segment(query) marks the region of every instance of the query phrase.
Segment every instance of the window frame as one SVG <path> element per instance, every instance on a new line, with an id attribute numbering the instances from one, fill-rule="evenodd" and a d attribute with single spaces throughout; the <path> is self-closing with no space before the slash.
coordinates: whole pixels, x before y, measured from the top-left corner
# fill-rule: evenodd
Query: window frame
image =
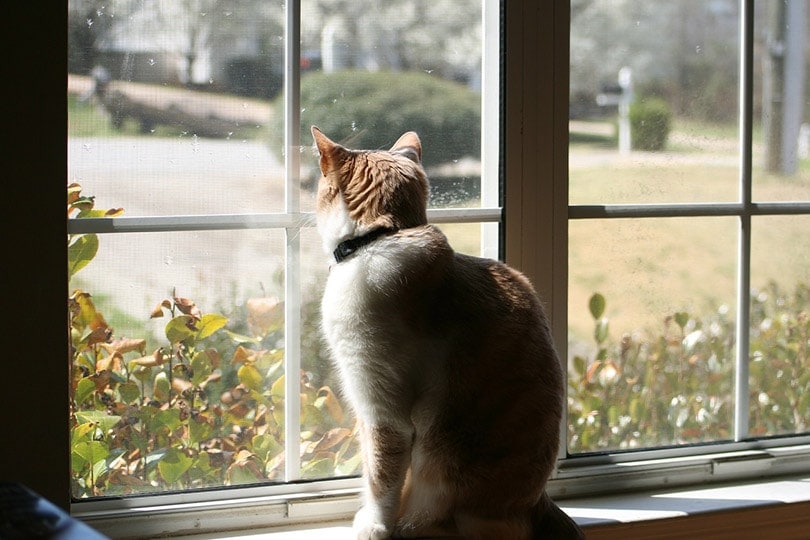
<path id="1" fill-rule="evenodd" d="M 567 341 L 567 223 L 585 209 L 567 208 L 568 48 L 569 2 L 536 2 L 532 0 L 504 0 L 502 6 L 504 37 L 502 132 L 502 168 L 504 176 L 504 253 L 506 261 L 525 272 L 532 279 L 547 306 L 562 357 Z M 558 497 L 656 486 L 690 484 L 810 471 L 810 438 L 794 436 L 731 444 L 565 458 L 562 452 L 560 466 L 549 488 Z M 82 503 L 73 503 L 71 511 L 95 524 L 107 524 L 119 533 L 140 522 L 145 528 L 131 528 L 139 534 L 172 523 L 172 531 L 199 529 L 204 515 L 219 517 L 205 525 L 240 528 L 349 517 L 357 503 L 357 488 L 348 481 L 283 485 L 289 494 L 274 493 L 279 486 L 222 491 L 226 498 L 205 503 L 180 496 L 172 500 L 152 495 L 137 508 L 127 505 L 135 499 L 105 501 L 94 510 Z M 69 507 L 69 458 L 65 417 L 67 367 L 65 362 L 44 372 L 34 363 L 21 367 L 22 376 L 38 377 L 46 391 L 41 402 L 41 429 L 34 429 L 24 414 L 8 418 L 8 429 L 27 434 L 27 444 L 43 449 L 42 459 L 21 465 L 15 444 L 2 449 L 3 476 L 23 481 L 64 507 Z M 48 322 L 64 324 L 64 279 L 53 279 L 56 274 L 63 276 L 66 255 L 63 188 L 45 194 L 45 207 L 55 218 L 42 218 L 49 226 L 37 232 L 46 265 L 16 270 L 13 275 L 23 285 L 12 290 L 30 321 L 42 316 L 43 305 Z M 54 93 L 49 106 L 41 106 L 34 92 L 30 97 L 44 115 L 40 125 L 49 125 L 54 117 L 65 119 L 64 64 L 57 61 L 45 76 L 42 87 Z M 37 165 L 42 176 L 65 172 L 64 132 L 56 128 L 50 135 L 56 149 Z M 57 331 L 43 337 L 41 329 L 20 321 L 12 328 L 24 337 L 67 355 L 67 343 Z M 48 55 L 54 36 L 65 36 L 64 15 L 41 27 L 42 56 Z M 9 383 L 3 397 L 5 411 L 30 397 L 26 388 Z M 749 217 L 776 210 L 770 203 L 752 203 L 748 196 Z M 41 199 L 41 186 L 31 181 L 20 187 L 32 202 Z M 37 129 L 29 142 L 41 152 L 41 132 Z M 795 212 L 779 205 L 785 213 L 808 213 L 803 204 Z M 601 211 L 618 215 L 621 207 L 603 207 Z M 753 0 L 743 0 L 750 14 Z M 750 129 L 744 139 L 750 149 Z M 750 75 L 750 61 L 742 63 Z M 546 55 L 537 55 L 538 50 L 551 51 Z M 734 203 L 726 211 L 739 210 Z M 33 303 L 29 291 L 36 291 Z M 695 211 L 678 207 L 679 212 Z"/>
<path id="2" fill-rule="evenodd" d="M 754 0 L 740 0 L 739 103 L 739 201 L 731 203 L 705 203 L 570 205 L 566 202 L 566 226 L 571 220 L 594 219 L 630 219 L 732 216 L 739 220 L 736 300 L 739 307 L 736 320 L 737 342 L 735 363 L 734 440 L 684 446 L 607 452 L 564 457 L 560 462 L 551 491 L 570 496 L 655 487 L 741 480 L 748 478 L 805 472 L 810 468 L 810 434 L 789 434 L 757 439 L 748 437 L 748 396 L 749 348 L 751 221 L 756 216 L 810 215 L 810 202 L 757 202 L 752 199 L 753 176 L 752 168 L 754 57 Z M 555 281 L 557 298 L 567 298 L 567 262 L 555 260 L 557 273 L 566 275 L 564 280 Z M 567 336 L 554 335 L 560 355 L 566 358 Z M 567 316 L 564 324 L 555 324 L 555 330 L 567 331 Z M 566 194 L 568 188 L 567 179 L 555 178 L 554 183 L 565 183 Z M 568 436 L 564 424 L 562 433 L 564 439 Z M 561 456 L 565 456 L 565 448 L 561 448 Z M 562 207 L 555 207 L 555 211 L 562 212 Z"/>
<path id="3" fill-rule="evenodd" d="M 300 372 L 301 304 L 301 271 L 300 230 L 315 227 L 315 213 L 302 210 L 300 202 L 301 171 L 300 150 L 305 146 L 300 129 L 301 29 L 301 0 L 286 3 L 285 16 L 285 65 L 284 90 L 285 100 L 284 167 L 285 196 L 283 212 L 254 214 L 209 214 L 70 219 L 66 222 L 68 234 L 149 233 L 264 229 L 283 230 L 285 234 L 284 272 L 285 310 L 285 372 Z M 300 454 L 300 400 L 297 376 L 285 379 L 285 452 L 284 483 L 259 486 L 234 486 L 121 497 L 104 497 L 70 502 L 72 511 L 85 519 L 109 523 L 120 535 L 120 513 L 144 512 L 165 514 L 189 504 L 208 508 L 239 507 L 247 500 L 274 508 L 285 505 L 285 520 L 314 493 L 351 491 L 356 496 L 361 485 L 359 478 L 343 478 L 302 481 Z M 428 209 L 427 218 L 434 223 L 464 223 L 499 224 L 503 214 L 497 183 L 482 182 L 481 207 Z M 491 64 L 482 70 L 482 123 L 495 122 L 499 114 L 498 101 L 486 97 L 494 78 L 496 88 L 500 74 L 499 31 L 484 32 L 484 38 L 490 41 L 484 61 Z M 482 175 L 498 178 L 499 130 L 482 130 Z M 498 0 L 485 0 L 483 10 L 487 23 L 497 29 L 499 16 Z M 490 226 L 482 226 L 482 250 L 493 256 L 498 256 Z M 159 526 L 149 521 L 148 527 Z"/>

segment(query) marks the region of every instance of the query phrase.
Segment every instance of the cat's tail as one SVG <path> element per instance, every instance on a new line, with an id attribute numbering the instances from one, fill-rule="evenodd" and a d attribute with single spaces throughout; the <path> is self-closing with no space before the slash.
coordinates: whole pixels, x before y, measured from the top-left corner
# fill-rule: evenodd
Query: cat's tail
<path id="1" fill-rule="evenodd" d="M 542 497 L 535 507 L 533 519 L 533 540 L 585 540 L 585 534 L 575 522 L 552 501 L 548 494 L 544 492 Z"/>

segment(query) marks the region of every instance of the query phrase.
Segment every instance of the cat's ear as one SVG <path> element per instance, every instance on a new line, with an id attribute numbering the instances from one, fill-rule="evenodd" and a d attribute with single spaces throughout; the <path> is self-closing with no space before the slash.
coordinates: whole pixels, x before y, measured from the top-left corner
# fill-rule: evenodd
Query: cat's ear
<path id="1" fill-rule="evenodd" d="M 329 172 L 340 169 L 342 164 L 350 154 L 349 150 L 331 140 L 316 126 L 312 126 L 311 131 L 320 155 L 320 170 L 325 177 Z"/>
<path id="2" fill-rule="evenodd" d="M 391 148 L 390 151 L 407 157 L 416 163 L 421 164 L 422 149 L 420 140 L 418 136 L 415 132 L 411 131 L 402 135 Z"/>

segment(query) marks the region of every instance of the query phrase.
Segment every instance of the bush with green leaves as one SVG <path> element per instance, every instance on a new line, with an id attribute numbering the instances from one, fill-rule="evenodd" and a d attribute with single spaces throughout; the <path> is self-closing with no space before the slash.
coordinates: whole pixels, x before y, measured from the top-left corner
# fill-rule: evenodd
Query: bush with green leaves
<path id="1" fill-rule="evenodd" d="M 71 453 L 73 494 L 76 498 L 283 481 L 285 378 L 283 366 L 283 303 L 272 297 L 249 298 L 245 303 L 246 314 L 242 320 L 228 319 L 218 313 L 205 313 L 191 300 L 175 294 L 161 302 L 150 316 L 167 318 L 163 342 L 155 347 L 142 338 L 116 337 L 89 293 L 76 289 L 68 299 L 71 345 Z M 723 308 L 705 318 L 678 311 L 664 318 L 660 331 L 622 335 L 618 342 L 611 338 L 605 298 L 594 293 L 588 307 L 594 319 L 595 354 L 574 357 L 568 379 L 568 446 L 572 453 L 686 444 L 732 439 L 734 378 L 735 322 Z M 810 288 L 800 283 L 791 295 L 773 284 L 752 293 L 749 432 L 751 437 L 806 432 L 810 413 Z M 312 478 L 358 474 L 362 465 L 355 422 L 327 381 L 317 381 L 307 369 L 300 371 L 302 477 Z M 70 278 L 93 260 L 100 244 L 97 235 L 83 234 L 68 236 L 68 270 Z M 121 215 L 122 209 L 95 210 L 93 198 L 82 196 L 80 185 L 68 186 L 68 215 L 78 218 Z M 314 336 L 306 338 L 304 365 L 318 372 L 323 361 Z M 311 316 L 315 306 L 304 304 L 303 316 Z"/>
<path id="2" fill-rule="evenodd" d="M 246 301 L 248 335 L 226 329 L 229 321 L 220 314 L 203 312 L 192 300 L 174 294 L 155 308 L 150 317 L 166 317 L 165 342 L 155 348 L 142 338 L 116 337 L 89 293 L 77 289 L 68 298 L 71 344 L 71 439 L 72 489 L 75 498 L 231 485 L 283 480 L 285 381 L 283 365 L 284 349 L 274 345 L 282 342 L 284 305 L 275 298 L 251 298 Z M 358 474 L 360 457 L 354 421 L 329 386 L 315 386 L 309 372 L 300 371 L 301 422 L 301 475 L 305 478 Z M 94 259 L 100 242 L 96 234 L 68 236 L 69 278 Z M 78 218 L 120 215 L 122 210 L 101 211 L 94 209 L 93 197 L 82 197 L 80 185 L 68 186 L 68 215 Z"/>
<path id="3" fill-rule="evenodd" d="M 590 298 L 589 309 L 595 321 L 594 337 L 596 352 L 592 358 L 574 357 L 568 392 L 570 450 L 575 453 L 666 446 L 733 439 L 734 377 L 736 337 L 735 322 L 723 307 L 704 319 L 680 311 L 665 317 L 660 331 L 646 334 L 624 334 L 617 342 L 610 339 L 605 299 L 598 292 Z M 810 288 L 800 283 L 791 296 L 772 283 L 764 289 L 753 293 L 750 339 L 749 435 L 753 437 L 806 432 L 810 414 Z"/>
<path id="4" fill-rule="evenodd" d="M 785 294 L 775 283 L 770 283 L 766 288 L 753 291 L 750 341 L 751 359 L 749 366 L 749 375 L 751 382 L 749 416 L 751 424 L 751 434 L 756 436 L 807 432 L 810 428 L 810 287 L 801 283 L 792 295 Z"/>
<path id="5" fill-rule="evenodd" d="M 661 98 L 653 97 L 636 99 L 630 106 L 629 117 L 631 128 L 631 144 L 634 149 L 648 151 L 662 151 L 665 147 L 671 129 L 672 119 L 672 112 L 667 102 Z"/>
<path id="6" fill-rule="evenodd" d="M 301 80 L 301 130 L 306 138 L 311 125 L 316 125 L 332 138 L 352 148 L 374 149 L 393 144 L 404 131 L 417 131 L 424 145 L 423 163 L 428 166 L 451 162 L 466 156 L 478 156 L 480 152 L 480 95 L 464 85 L 422 72 L 398 72 L 386 71 L 374 72 L 349 70 L 331 73 L 315 72 L 304 75 Z M 283 115 L 276 114 L 273 132 L 273 147 L 283 148 Z M 283 95 L 278 98 L 276 109 L 283 110 Z"/>

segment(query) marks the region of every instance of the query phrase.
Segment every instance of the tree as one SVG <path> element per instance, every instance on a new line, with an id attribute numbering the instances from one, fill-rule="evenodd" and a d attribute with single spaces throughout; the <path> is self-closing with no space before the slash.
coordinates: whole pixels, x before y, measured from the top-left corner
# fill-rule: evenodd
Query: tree
<path id="1" fill-rule="evenodd" d="M 798 145 L 799 131 L 803 118 L 805 50 L 807 14 L 804 0 L 788 0 L 770 4 L 766 54 L 764 56 L 764 77 L 763 120 L 766 136 L 766 156 L 767 168 L 771 172 L 789 175 L 796 172 L 798 165 Z"/>
<path id="2" fill-rule="evenodd" d="M 85 56 L 96 57 L 100 50 L 122 50 L 127 53 L 142 52 L 163 52 L 182 56 L 184 62 L 178 77 L 187 84 L 207 82 L 224 74 L 211 71 L 218 65 L 225 65 L 230 57 L 240 54 L 257 58 L 281 58 L 284 15 L 281 3 L 258 0 L 184 0 L 174 2 L 162 2 L 155 0 L 113 0 L 107 3 L 94 0 L 72 0 L 69 5 L 72 33 L 75 37 L 71 48 L 78 42 L 84 43 Z M 217 55 L 230 55 L 215 62 Z M 218 46 L 228 42 L 228 47 Z"/>
<path id="3" fill-rule="evenodd" d="M 615 84 L 617 73 L 625 65 L 632 69 L 635 87 L 642 95 L 647 90 L 667 98 L 680 114 L 691 113 L 717 120 L 727 120 L 736 115 L 736 99 L 729 99 L 728 92 L 734 85 L 737 75 L 737 40 L 738 8 L 734 0 L 720 0 L 713 2 L 686 0 L 665 3 L 640 0 L 617 0 L 609 2 L 595 2 L 591 0 L 574 0 L 572 4 L 571 43 L 571 90 L 573 95 L 594 96 L 604 84 Z"/>
<path id="4" fill-rule="evenodd" d="M 114 17 L 115 10 L 110 11 L 108 2 L 101 0 L 71 0 L 68 5 L 68 70 L 75 73 L 89 73 L 98 61 L 98 57 L 100 46 L 106 39 L 112 28 L 117 22 Z"/>
<path id="5" fill-rule="evenodd" d="M 436 71 L 445 78 L 471 79 L 480 70 L 481 52 L 481 3 L 476 0 L 415 0 L 393 3 L 382 0 L 360 3 L 349 0 L 318 0 L 303 14 L 302 39 L 305 49 L 320 51 L 326 71 L 350 68 L 369 70 L 413 70 Z"/>

